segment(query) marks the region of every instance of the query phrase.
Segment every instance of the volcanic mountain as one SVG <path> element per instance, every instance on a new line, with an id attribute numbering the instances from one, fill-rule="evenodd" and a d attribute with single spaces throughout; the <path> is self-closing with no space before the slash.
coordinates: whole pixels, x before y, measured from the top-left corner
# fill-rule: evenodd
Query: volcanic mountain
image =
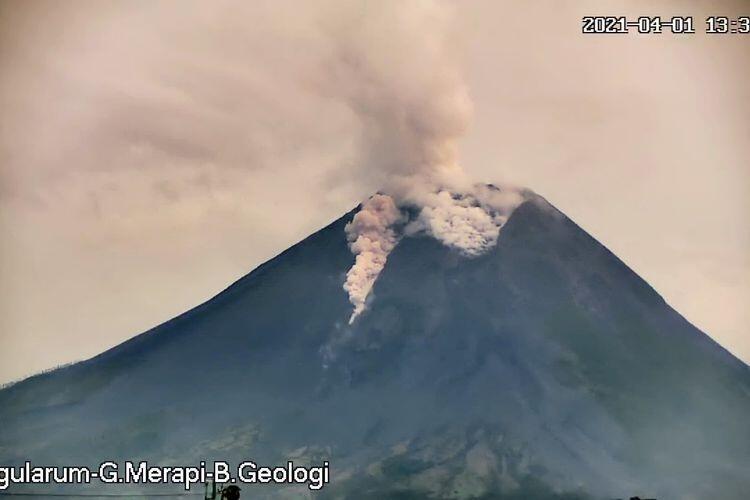
<path id="1" fill-rule="evenodd" d="M 347 245 L 345 227 L 355 210 L 265 263 L 204 304 L 87 361 L 30 378 L 0 391 L 0 464 L 30 461 L 47 464 L 97 464 L 105 459 L 138 460 L 174 465 L 196 464 L 200 460 L 253 460 L 265 464 L 330 462 L 332 482 L 316 494 L 303 487 L 243 486 L 243 498 L 318 496 L 322 498 L 584 498 L 741 499 L 750 493 L 750 369 L 673 310 L 651 287 L 620 260 L 542 198 L 532 195 L 512 213 L 492 250 L 471 259 L 425 235 L 403 238 L 392 251 L 374 286 L 366 311 L 348 325 L 352 307 L 341 285 L 354 259 Z"/>

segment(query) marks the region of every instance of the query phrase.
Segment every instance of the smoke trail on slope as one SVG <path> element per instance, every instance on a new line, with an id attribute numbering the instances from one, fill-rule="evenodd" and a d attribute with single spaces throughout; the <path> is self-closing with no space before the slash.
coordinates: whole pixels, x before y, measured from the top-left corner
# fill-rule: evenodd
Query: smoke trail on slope
<path id="1" fill-rule="evenodd" d="M 365 302 L 377 277 L 385 265 L 387 256 L 399 240 L 393 224 L 403 220 L 403 216 L 392 198 L 386 195 L 376 194 L 364 203 L 361 209 L 345 228 L 351 251 L 356 255 L 355 264 L 347 274 L 344 289 L 348 292 L 350 301 L 355 307 L 349 321 L 350 324 L 365 308 Z"/>

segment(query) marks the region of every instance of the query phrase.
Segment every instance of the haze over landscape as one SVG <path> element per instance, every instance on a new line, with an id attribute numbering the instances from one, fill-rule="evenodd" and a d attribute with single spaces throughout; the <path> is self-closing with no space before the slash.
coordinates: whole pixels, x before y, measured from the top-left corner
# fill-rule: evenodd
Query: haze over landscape
<path id="1" fill-rule="evenodd" d="M 472 2 L 112 1 L 0 2 L 0 231 L 0 381 L 19 380 L 0 386 L 0 489 L 12 495 L 99 496 L 203 495 L 204 478 L 168 480 L 181 467 L 226 462 L 230 470 L 249 460 L 272 469 L 273 484 L 242 483 L 243 497 L 377 500 L 393 498 L 592 500 L 598 498 L 745 499 L 750 487 L 750 397 L 748 172 L 749 46 L 728 35 L 587 36 L 580 33 L 580 16 L 606 8 L 631 15 L 633 2 L 527 3 Z M 59 481 L 54 465 L 97 468 L 105 462 L 156 467 L 136 479 Z M 678 2 L 652 2 L 631 16 L 729 14 L 741 4 L 692 3 L 687 13 Z M 320 490 L 287 481 L 293 470 L 330 467 L 330 480 Z M 55 480 L 35 481 L 32 463 L 39 474 L 53 472 Z"/>
<path id="2" fill-rule="evenodd" d="M 434 175 L 408 170 L 425 158 L 461 168 L 467 179 L 530 187 L 547 198 L 632 267 L 678 311 L 745 362 L 750 358 L 747 330 L 750 298 L 749 172 L 750 60 L 747 39 L 698 34 L 688 37 L 587 37 L 580 34 L 580 16 L 599 13 L 680 15 L 737 14 L 741 2 L 654 2 L 636 7 L 622 2 L 578 2 L 575 7 L 544 1 L 533 6 L 496 2 L 385 5 L 377 10 L 334 0 L 312 4 L 264 2 L 172 3 L 4 1 L 0 6 L 0 106 L 4 115 L 0 136 L 0 381 L 13 380 L 57 364 L 90 357 L 198 304 L 253 268 L 341 215 L 405 171 L 430 184 Z M 428 133 L 427 147 L 414 149 L 408 130 Z M 398 118 L 404 109 L 414 122 Z"/>

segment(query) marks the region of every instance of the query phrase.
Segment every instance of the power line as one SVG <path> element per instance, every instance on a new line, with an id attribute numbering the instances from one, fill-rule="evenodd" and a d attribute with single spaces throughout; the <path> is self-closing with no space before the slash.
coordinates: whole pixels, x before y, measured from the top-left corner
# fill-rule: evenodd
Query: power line
<path id="1" fill-rule="evenodd" d="M 170 497 L 174 498 L 179 497 L 185 497 L 204 496 L 204 493 L 163 493 L 135 494 L 99 493 L 44 493 L 22 492 L 12 493 L 0 493 L 0 496 L 14 496 L 19 497 L 26 496 L 49 497 L 59 497 L 78 498 L 82 497 L 95 498 L 111 497 L 116 498 L 137 498 L 160 497 Z"/>

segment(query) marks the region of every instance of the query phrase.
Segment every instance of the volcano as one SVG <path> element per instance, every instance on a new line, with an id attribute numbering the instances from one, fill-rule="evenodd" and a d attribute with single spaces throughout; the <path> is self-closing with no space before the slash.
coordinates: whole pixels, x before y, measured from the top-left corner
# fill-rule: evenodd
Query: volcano
<path id="1" fill-rule="evenodd" d="M 0 463 L 95 464 L 107 459 L 183 465 L 205 460 L 253 460 L 266 464 L 330 462 L 331 482 L 317 493 L 300 486 L 243 486 L 243 497 L 396 498 L 588 498 L 741 499 L 750 493 L 750 368 L 684 319 L 619 259 L 541 197 L 532 195 L 512 213 L 493 249 L 470 259 L 424 234 L 403 238 L 390 254 L 372 290 L 366 310 L 350 325 L 351 306 L 341 285 L 354 260 L 344 230 L 356 209 L 251 272 L 208 302 L 91 359 L 25 380 L 0 391 Z"/>

